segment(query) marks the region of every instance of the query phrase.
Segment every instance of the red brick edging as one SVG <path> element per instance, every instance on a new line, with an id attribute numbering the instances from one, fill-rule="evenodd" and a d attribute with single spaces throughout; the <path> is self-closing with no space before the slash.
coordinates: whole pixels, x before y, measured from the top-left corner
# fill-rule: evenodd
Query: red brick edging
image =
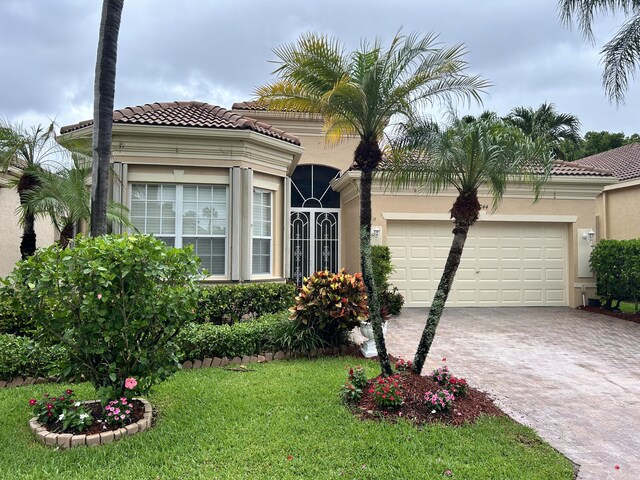
<path id="1" fill-rule="evenodd" d="M 150 428 L 152 424 L 152 406 L 146 399 L 135 397 L 132 399 L 141 401 L 144 406 L 144 415 L 142 419 L 136 422 L 114 431 L 109 431 L 91 435 L 79 434 L 75 435 L 62 433 L 61 434 L 49 432 L 45 427 L 37 421 L 37 417 L 33 417 L 29 422 L 29 426 L 39 442 L 45 445 L 57 447 L 64 449 L 80 446 L 97 446 L 115 441 L 126 436 L 130 436 L 144 431 Z M 92 401 L 86 401 L 81 403 L 88 404 L 99 403 L 99 399 Z"/>

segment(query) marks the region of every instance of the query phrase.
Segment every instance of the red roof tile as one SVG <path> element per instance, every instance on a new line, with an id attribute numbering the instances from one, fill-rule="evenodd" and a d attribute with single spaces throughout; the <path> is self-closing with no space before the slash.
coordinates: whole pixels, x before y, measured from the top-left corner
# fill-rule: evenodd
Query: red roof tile
<path id="1" fill-rule="evenodd" d="M 640 177 L 640 143 L 633 143 L 581 159 L 575 162 L 582 166 L 590 166 L 611 171 L 615 177 L 622 181 Z"/>
<path id="2" fill-rule="evenodd" d="M 221 107 L 194 101 L 180 101 L 178 102 L 160 102 L 116 110 L 113 115 L 114 124 L 131 124 L 224 129 L 246 129 L 300 146 L 300 141 L 297 137 L 258 120 L 232 112 Z M 61 127 L 62 134 L 93 125 L 93 120 L 88 120 L 76 124 Z"/>
<path id="3" fill-rule="evenodd" d="M 264 111 L 268 110 L 268 103 L 264 102 L 261 103 L 256 101 L 246 101 L 244 102 L 237 102 L 232 105 L 232 110 L 255 110 Z"/>

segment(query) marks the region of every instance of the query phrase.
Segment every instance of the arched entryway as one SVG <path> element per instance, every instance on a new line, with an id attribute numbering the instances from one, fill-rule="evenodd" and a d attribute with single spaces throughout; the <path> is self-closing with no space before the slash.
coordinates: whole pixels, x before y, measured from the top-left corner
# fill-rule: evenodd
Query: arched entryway
<path id="1" fill-rule="evenodd" d="M 339 222 L 340 206 L 340 194 L 331 189 L 330 182 L 339 175 L 339 170 L 330 167 L 318 165 L 300 165 L 296 169 L 291 177 L 291 250 L 291 269 L 290 276 L 298 285 L 302 284 L 303 278 L 319 270 L 337 271 L 340 260 L 340 226 Z"/>

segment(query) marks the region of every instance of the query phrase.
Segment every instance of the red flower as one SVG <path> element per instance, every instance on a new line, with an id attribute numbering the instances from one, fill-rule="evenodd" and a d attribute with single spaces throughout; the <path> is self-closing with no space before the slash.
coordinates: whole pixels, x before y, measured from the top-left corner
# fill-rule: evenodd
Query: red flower
<path id="1" fill-rule="evenodd" d="M 442 360 L 444 362 L 446 362 L 446 357 L 443 357 Z"/>
<path id="2" fill-rule="evenodd" d="M 53 407 L 53 405 L 49 403 L 46 405 L 46 406 L 48 410 L 51 410 Z"/>
<path id="3" fill-rule="evenodd" d="M 620 468 L 620 466 L 616 464 L 614 467 L 615 470 L 619 470 Z"/>
<path id="4" fill-rule="evenodd" d="M 37 404 L 37 400 L 33 399 L 30 399 L 29 402 L 30 405 L 32 406 L 36 404 Z"/>
<path id="5" fill-rule="evenodd" d="M 289 461 L 293 460 L 293 456 L 292 455 L 288 455 L 287 458 L 288 462 Z"/>
<path id="6" fill-rule="evenodd" d="M 67 395 L 72 395 L 73 393 L 74 392 L 70 389 L 67 389 L 66 391 Z"/>

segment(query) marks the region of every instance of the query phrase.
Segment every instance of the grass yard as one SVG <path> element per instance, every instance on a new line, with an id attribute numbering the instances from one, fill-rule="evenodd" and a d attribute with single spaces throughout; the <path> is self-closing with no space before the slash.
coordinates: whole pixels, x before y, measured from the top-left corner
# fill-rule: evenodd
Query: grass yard
<path id="1" fill-rule="evenodd" d="M 531 430 L 508 419 L 483 418 L 476 425 L 460 427 L 429 426 L 419 429 L 405 422 L 394 424 L 358 420 L 342 404 L 336 393 L 346 377 L 345 365 L 357 363 L 352 358 L 309 360 L 252 365 L 247 373 L 214 369 L 184 371 L 157 387 L 149 399 L 159 411 L 156 425 L 150 431 L 97 448 L 82 447 L 59 452 L 37 443 L 28 428 L 28 400 L 48 392 L 57 395 L 66 385 L 43 385 L 0 390 L 0 478 L 5 479 L 208 479 L 402 479 L 542 479 L 573 479 L 571 463 L 539 439 Z M 79 399 L 90 399 L 93 391 L 88 384 L 73 386 Z M 376 363 L 364 362 L 370 377 L 380 373 Z M 451 478 L 443 473 L 452 470 Z"/>

